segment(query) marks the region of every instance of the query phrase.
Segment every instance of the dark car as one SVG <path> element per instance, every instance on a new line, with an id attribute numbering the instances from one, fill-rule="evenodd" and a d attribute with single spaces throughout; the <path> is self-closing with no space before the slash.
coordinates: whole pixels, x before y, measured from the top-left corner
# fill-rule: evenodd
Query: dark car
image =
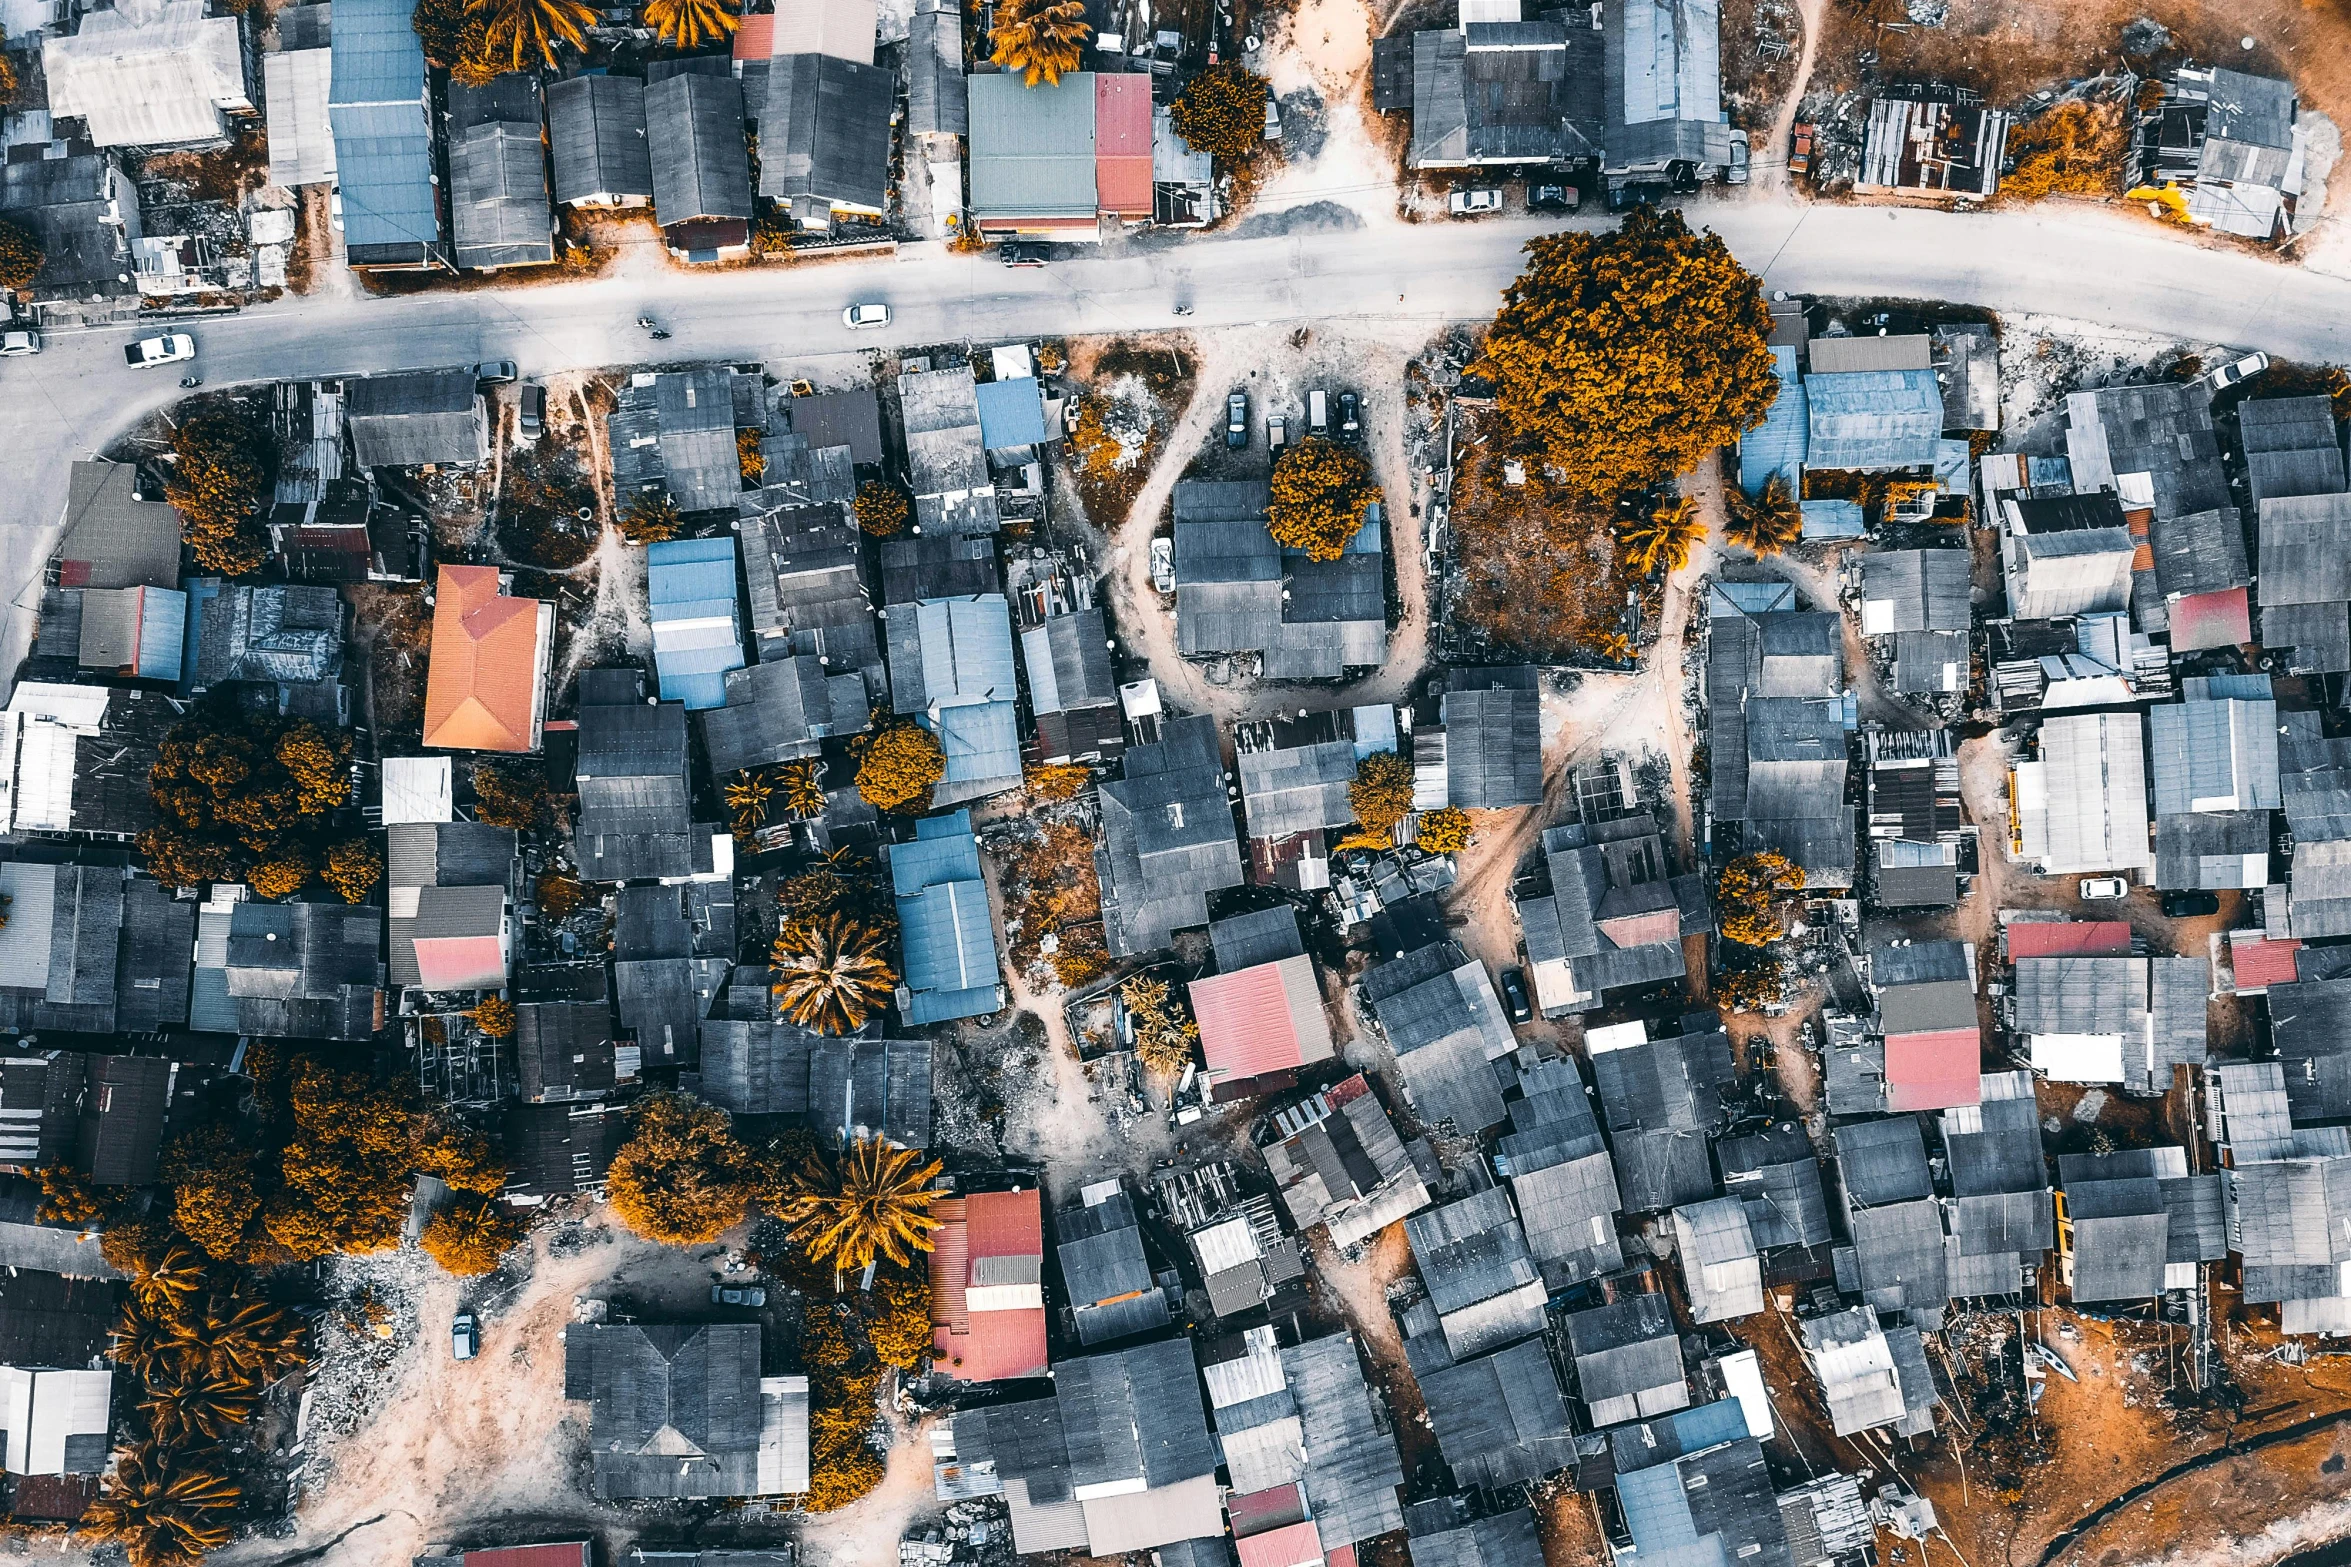
<path id="1" fill-rule="evenodd" d="M 1360 414 L 1360 403 L 1358 395 L 1352 391 L 1341 391 L 1338 395 L 1338 408 L 1339 414 L 1337 434 L 1340 440 L 1350 442 L 1358 441 L 1361 437 Z"/>
<path id="2" fill-rule="evenodd" d="M 547 393 L 544 386 L 534 383 L 526 383 L 518 390 L 516 439 L 518 445 L 526 446 L 535 445 L 544 432 Z"/>
<path id="3" fill-rule="evenodd" d="M 1575 211 L 1580 207 L 1581 193 L 1576 186 L 1552 184 L 1535 186 L 1531 189 L 1528 204 L 1531 211 Z"/>
<path id="4" fill-rule="evenodd" d="M 1006 242 L 1001 248 L 1002 263 L 1009 267 L 1045 266 L 1050 258 L 1048 247 L 1041 243 Z"/>
<path id="5" fill-rule="evenodd" d="M 2160 901 L 2161 911 L 2168 918 L 2188 918 L 2210 916 L 2219 912 L 2219 900 L 2214 893 L 2207 891 L 2178 891 L 2163 894 Z"/>
<path id="6" fill-rule="evenodd" d="M 498 384 L 510 383 L 518 379 L 519 373 L 516 363 L 512 360 L 502 359 L 477 363 L 473 368 L 476 380 L 483 383 Z"/>
<path id="7" fill-rule="evenodd" d="M 1237 449 L 1245 447 L 1248 442 L 1248 420 L 1249 404 L 1246 392 L 1235 390 L 1228 395 L 1227 406 L 1226 440 L 1229 448 Z"/>
<path id="8" fill-rule="evenodd" d="M 1502 996 L 1509 1018 L 1514 1025 L 1529 1023 L 1534 1015 L 1525 985 L 1523 972 L 1518 966 L 1503 968 L 1500 975 Z"/>
<path id="9" fill-rule="evenodd" d="M 1610 186 L 1607 197 L 1607 207 L 1610 212 L 1622 212 L 1641 205 L 1655 206 L 1666 202 L 1672 194 L 1670 185 L 1659 182 L 1636 182 Z"/>

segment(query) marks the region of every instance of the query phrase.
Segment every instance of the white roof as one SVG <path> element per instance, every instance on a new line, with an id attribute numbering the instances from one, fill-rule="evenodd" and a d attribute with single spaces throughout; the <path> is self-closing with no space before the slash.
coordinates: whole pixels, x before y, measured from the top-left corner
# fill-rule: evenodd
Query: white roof
<path id="1" fill-rule="evenodd" d="M 2056 1081 L 2080 1083 L 2119 1083 L 2123 1077 L 2123 1037 L 2118 1034 L 2032 1034 L 2030 1038 L 2033 1069 Z"/>
<path id="2" fill-rule="evenodd" d="M 4 1414 L 6 1429 L 6 1467 L 9 1473 L 24 1475 L 61 1475 L 67 1472 L 67 1438 L 94 1435 L 102 1440 L 94 1464 L 75 1472 L 93 1472 L 104 1465 L 104 1440 L 110 1432 L 111 1370 L 28 1370 L 0 1365 L 0 1414 Z"/>
<path id="3" fill-rule="evenodd" d="M 1716 1364 L 1728 1393 L 1739 1402 L 1750 1435 L 1759 1441 L 1770 1440 L 1774 1433 L 1774 1424 L 1768 1394 L 1760 1370 L 1758 1357 L 1754 1349 L 1743 1349 L 1717 1359 Z"/>
<path id="4" fill-rule="evenodd" d="M 100 146 L 163 146 L 216 140 L 224 136 L 223 108 L 249 108 L 238 19 L 233 15 L 205 16 L 206 0 L 134 0 L 113 10 L 88 12 L 75 36 L 43 38 L 43 64 L 52 115 L 84 117 L 93 142 Z"/>
<path id="5" fill-rule="evenodd" d="M 453 822 L 452 758 L 442 757 L 389 757 L 382 762 L 382 825 Z"/>
<path id="6" fill-rule="evenodd" d="M 2153 869 L 2141 719 L 2138 713 L 2065 714 L 2043 721 L 2040 762 L 2019 764 L 2015 772 L 2022 855 L 2041 862 L 2045 875 Z"/>
<path id="7" fill-rule="evenodd" d="M 771 54 L 776 58 L 808 54 L 829 56 L 869 66 L 873 64 L 878 15 L 877 0 L 777 0 Z"/>
<path id="8" fill-rule="evenodd" d="M 330 181 L 336 173 L 335 145 L 328 116 L 332 51 L 326 47 L 268 54 L 263 58 L 271 183 L 288 188 Z"/>

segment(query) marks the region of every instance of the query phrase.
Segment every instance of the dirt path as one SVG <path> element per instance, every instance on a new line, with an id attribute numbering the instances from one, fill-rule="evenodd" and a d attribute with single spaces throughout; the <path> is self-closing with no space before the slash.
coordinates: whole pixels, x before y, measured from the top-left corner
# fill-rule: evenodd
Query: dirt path
<path id="1" fill-rule="evenodd" d="M 1802 21 L 1803 39 L 1790 86 L 1773 118 L 1770 140 L 1765 146 L 1750 148 L 1750 198 L 1788 199 L 1793 195 L 1786 168 L 1792 133 L 1813 69 L 1826 0 L 1795 0 Z"/>

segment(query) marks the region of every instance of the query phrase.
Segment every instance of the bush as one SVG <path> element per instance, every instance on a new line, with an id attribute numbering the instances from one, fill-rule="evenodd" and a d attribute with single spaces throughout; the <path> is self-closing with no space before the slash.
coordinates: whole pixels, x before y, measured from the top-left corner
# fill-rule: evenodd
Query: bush
<path id="1" fill-rule="evenodd" d="M 1775 905 L 1780 896 L 1802 890 L 1807 883 L 1803 871 L 1777 850 L 1763 850 L 1738 857 L 1725 868 L 1716 888 L 1721 934 L 1729 941 L 1750 947 L 1765 947 L 1786 933 L 1785 922 Z"/>
<path id="2" fill-rule="evenodd" d="M 382 878 L 384 866 L 381 853 L 366 838 L 354 838 L 336 844 L 329 850 L 321 878 L 349 904 L 361 903 Z"/>
<path id="3" fill-rule="evenodd" d="M 910 514 L 910 502 L 904 491 L 882 480 L 870 480 L 860 486 L 854 498 L 853 509 L 860 529 L 868 535 L 884 538 L 895 536 L 905 527 Z"/>
<path id="4" fill-rule="evenodd" d="M 1268 532 L 1281 545 L 1302 550 L 1314 561 L 1336 561 L 1363 524 L 1366 507 L 1381 500 L 1381 488 L 1371 480 L 1368 464 L 1357 450 L 1312 437 L 1286 449 L 1273 466 Z"/>
<path id="5" fill-rule="evenodd" d="M 15 223 L 0 220 L 0 289 L 26 289 L 33 284 L 46 260 L 45 254 L 34 235 Z M 0 68 L 5 66 L 4 57 L 0 57 Z"/>
<path id="6" fill-rule="evenodd" d="M 904 811 L 927 802 L 931 788 L 944 777 L 944 756 L 937 740 L 917 723 L 897 724 L 872 737 L 860 761 L 856 784 L 861 797 L 881 811 Z"/>
<path id="7" fill-rule="evenodd" d="M 680 527 L 681 515 L 676 501 L 663 491 L 643 491 L 632 497 L 623 510 L 618 522 L 619 531 L 631 542 L 642 545 L 674 539 Z"/>
<path id="8" fill-rule="evenodd" d="M 517 1016 L 513 1003 L 501 997 L 491 996 L 481 1001 L 469 1015 L 477 1028 L 486 1036 L 496 1039 L 510 1038 L 515 1032 Z"/>
<path id="9" fill-rule="evenodd" d="M 561 920 L 580 908 L 586 900 L 586 888 L 579 879 L 560 869 L 551 869 L 541 873 L 534 884 L 535 899 L 543 918 Z"/>
<path id="10" fill-rule="evenodd" d="M 543 771 L 534 763 L 505 767 L 477 761 L 472 774 L 476 798 L 475 817 L 484 824 L 526 831 L 536 830 L 545 821 L 550 799 Z"/>
<path id="11" fill-rule="evenodd" d="M 1025 785 L 1032 798 L 1044 802 L 1062 802 L 1075 797 L 1091 779 L 1091 769 L 1083 764 L 1030 764 L 1026 770 Z"/>
<path id="12" fill-rule="evenodd" d="M 446 1271 L 458 1277 L 475 1277 L 494 1271 L 501 1257 L 521 1239 L 525 1229 L 520 1218 L 502 1202 L 490 1197 L 464 1196 L 434 1215 L 420 1238 L 421 1249 Z"/>
<path id="13" fill-rule="evenodd" d="M 1467 848 L 1472 840 L 1469 816 L 1459 808 L 1447 807 L 1423 815 L 1417 824 L 1416 842 L 1424 851 L 1435 854 L 1456 854 Z"/>
<path id="14" fill-rule="evenodd" d="M 1172 126 L 1194 153 L 1205 153 L 1224 163 L 1241 163 L 1251 158 L 1262 148 L 1269 88 L 1266 80 L 1236 62 L 1224 62 L 1192 78 L 1170 107 Z"/>
<path id="15" fill-rule="evenodd" d="M 727 1113 L 679 1094 L 660 1093 L 641 1100 L 632 1113 L 629 1139 L 614 1158 L 607 1179 L 612 1210 L 638 1235 L 665 1245 L 706 1245 L 742 1219 L 755 1191 L 756 1174 L 751 1153 L 735 1136 Z"/>
<path id="16" fill-rule="evenodd" d="M 1393 750 L 1368 754 L 1359 765 L 1356 775 L 1349 787 L 1349 802 L 1358 822 L 1371 833 L 1387 836 L 1411 809 L 1414 780 L 1412 764 Z"/>

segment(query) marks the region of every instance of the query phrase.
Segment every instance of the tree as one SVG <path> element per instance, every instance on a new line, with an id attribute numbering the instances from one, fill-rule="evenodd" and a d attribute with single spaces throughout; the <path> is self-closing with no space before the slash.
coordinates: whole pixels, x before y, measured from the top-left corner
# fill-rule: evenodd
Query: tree
<path id="1" fill-rule="evenodd" d="M 161 1177 L 172 1189 L 174 1227 L 211 1257 L 226 1262 L 249 1262 L 268 1254 L 271 1242 L 259 1222 L 268 1175 L 260 1152 L 228 1124 L 216 1122 L 198 1128 L 166 1145 L 161 1162 Z"/>
<path id="2" fill-rule="evenodd" d="M 612 1160 L 606 1183 L 613 1211 L 638 1235 L 661 1244 L 680 1246 L 706 1245 L 742 1219 L 755 1191 L 755 1161 L 734 1134 L 727 1113 L 676 1093 L 658 1093 L 640 1101 L 631 1114 L 629 1139 Z"/>
<path id="3" fill-rule="evenodd" d="M 1277 543 L 1305 551 L 1311 560 L 1336 561 L 1363 524 L 1366 507 L 1381 500 L 1381 488 L 1371 480 L 1368 464 L 1358 451 L 1323 439 L 1309 438 L 1285 449 L 1273 467 L 1268 529 Z"/>
<path id="4" fill-rule="evenodd" d="M 1388 835 L 1411 809 L 1415 774 L 1411 762 L 1393 750 L 1372 753 L 1361 760 L 1347 795 L 1357 821 L 1374 834 Z"/>
<path id="5" fill-rule="evenodd" d="M 635 494 L 621 512 L 618 523 L 619 530 L 630 542 L 641 544 L 664 542 L 674 538 L 678 532 L 681 514 L 677 502 L 664 491 L 648 490 Z"/>
<path id="6" fill-rule="evenodd" d="M 474 0 L 418 0 L 410 20 L 429 61 L 451 71 L 459 80 L 473 86 L 483 86 L 498 73 L 488 54 L 488 24 L 484 8 Z"/>
<path id="7" fill-rule="evenodd" d="M 842 911 L 819 917 L 785 921 L 772 946 L 773 995 L 779 1017 L 828 1035 L 850 1034 L 887 1002 L 899 976 L 886 957 L 886 939 L 881 932 Z"/>
<path id="8" fill-rule="evenodd" d="M 37 1217 L 44 1223 L 79 1226 L 102 1226 L 110 1223 L 118 1205 L 110 1196 L 100 1193 L 71 1163 L 55 1162 L 43 1166 L 39 1172 L 43 1198 Z"/>
<path id="9" fill-rule="evenodd" d="M 211 1454 L 178 1450 L 148 1441 L 124 1451 L 78 1527 L 93 1540 L 123 1543 L 133 1567 L 194 1567 L 206 1553 L 226 1545 L 231 1537 L 228 1522 L 242 1498 L 238 1484 L 210 1467 Z"/>
<path id="10" fill-rule="evenodd" d="M 1083 49 L 1093 36 L 1082 0 L 1006 0 L 995 13 L 990 60 L 1004 70 L 1022 74 L 1026 87 L 1058 83 L 1063 74 L 1079 69 Z"/>
<path id="11" fill-rule="evenodd" d="M 1423 815 L 1417 824 L 1416 841 L 1419 847 L 1432 854 L 1457 854 L 1467 848 L 1472 840 L 1470 820 L 1466 812 L 1457 807 L 1447 807 Z"/>
<path id="12" fill-rule="evenodd" d="M 218 1376 L 200 1367 L 190 1367 L 173 1377 L 146 1385 L 146 1395 L 139 1404 L 158 1440 L 170 1446 L 186 1446 L 202 1441 L 218 1442 L 251 1417 L 259 1403 L 261 1388 L 252 1377 L 241 1374 Z"/>
<path id="13" fill-rule="evenodd" d="M 334 845 L 328 852 L 320 878 L 349 904 L 361 903 L 383 877 L 383 856 L 367 838 L 353 838 Z"/>
<path id="14" fill-rule="evenodd" d="M 505 1039 L 514 1035 L 517 1019 L 514 1003 L 495 995 L 485 998 L 468 1014 L 475 1025 L 485 1036 L 495 1039 Z"/>
<path id="15" fill-rule="evenodd" d="M 1092 770 L 1083 763 L 1057 764 L 1029 764 L 1026 770 L 1025 785 L 1031 797 L 1041 802 L 1059 802 L 1074 798 L 1092 778 Z"/>
<path id="16" fill-rule="evenodd" d="M 19 77 L 14 63 L 4 52 L 0 52 L 0 106 L 6 106 L 11 102 L 20 85 Z"/>
<path id="17" fill-rule="evenodd" d="M 1179 93 L 1170 108 L 1172 126 L 1194 153 L 1204 153 L 1225 164 L 1245 163 L 1262 148 L 1265 128 L 1265 109 L 1270 89 L 1267 80 L 1234 61 L 1224 62 L 1194 77 Z"/>
<path id="18" fill-rule="evenodd" d="M 0 289 L 24 289 L 32 285 L 46 262 L 45 252 L 32 234 L 14 222 L 0 221 Z"/>
<path id="19" fill-rule="evenodd" d="M 108 1356 L 143 1383 L 158 1381 L 177 1373 L 188 1346 L 174 1315 L 145 1308 L 135 1300 L 126 1300 L 110 1333 Z"/>
<path id="20" fill-rule="evenodd" d="M 824 764 L 821 758 L 789 759 L 774 770 L 775 786 L 786 810 L 811 820 L 821 817 L 827 808 L 827 797 L 822 783 Z"/>
<path id="21" fill-rule="evenodd" d="M 560 869 L 552 868 L 539 874 L 535 884 L 535 898 L 542 917 L 560 921 L 582 906 L 586 898 L 586 887 L 579 879 Z"/>
<path id="22" fill-rule="evenodd" d="M 1752 498 L 1734 486 L 1729 497 L 1725 538 L 1760 557 L 1775 556 L 1801 540 L 1802 531 L 1802 509 L 1785 478 L 1776 473 L 1768 477 L 1762 491 Z"/>
<path id="23" fill-rule="evenodd" d="M 736 436 L 739 476 L 745 484 L 756 486 L 763 480 L 765 468 L 763 444 L 765 432 L 755 427 L 745 427 L 737 429 Z M 732 33 L 734 26 L 734 12 L 723 5 L 722 0 L 676 0 L 679 6 L 723 11 L 727 19 L 726 30 Z M 653 4 L 667 4 L 670 0 L 653 0 Z"/>
<path id="24" fill-rule="evenodd" d="M 549 794 L 543 770 L 535 764 L 497 765 L 484 761 L 473 764 L 472 778 L 476 797 L 475 818 L 484 824 L 532 832 L 545 823 L 549 805 Z"/>
<path id="25" fill-rule="evenodd" d="M 1777 394 L 1778 382 L 1765 341 L 1770 322 L 1757 279 L 1737 263 L 1718 235 L 1692 235 L 1680 212 L 1637 207 L 1614 232 L 1557 234 L 1529 242 L 1530 266 L 1510 287 L 1475 371 L 1496 384 L 1496 408 L 1518 437 L 1536 449 L 1558 486 L 1576 496 L 1605 499 L 1679 475 L 1762 420 Z"/>
<path id="26" fill-rule="evenodd" d="M 301 1319 L 269 1301 L 216 1291 L 207 1296 L 199 1308 L 181 1314 L 170 1322 L 178 1341 L 178 1376 L 199 1375 L 221 1385 L 250 1382 L 258 1389 L 306 1363 L 301 1343 L 304 1326 Z"/>
<path id="27" fill-rule="evenodd" d="M 1670 574 L 1687 566 L 1693 549 L 1705 538 L 1706 527 L 1693 497 L 1675 496 L 1642 515 L 1618 526 L 1619 550 L 1628 567 L 1637 575 Z"/>
<path id="28" fill-rule="evenodd" d="M 1137 1059 L 1148 1071 L 1164 1077 L 1178 1076 L 1192 1061 L 1200 1036 L 1197 1022 L 1182 1015 L 1165 981 L 1143 975 L 1127 980 L 1120 988 L 1120 998 L 1132 1025 Z"/>
<path id="29" fill-rule="evenodd" d="M 1714 986 L 1715 1000 L 1725 1010 L 1735 1012 L 1756 1011 L 1780 1000 L 1785 994 L 1786 978 L 1784 965 L 1776 954 L 1747 949 L 1747 961 L 1720 976 Z"/>
<path id="30" fill-rule="evenodd" d="M 725 800 L 731 814 L 736 835 L 748 836 L 764 824 L 773 794 L 773 785 L 763 772 L 747 771 L 739 774 L 725 786 Z"/>
<path id="31" fill-rule="evenodd" d="M 305 856 L 296 852 L 282 854 L 252 867 L 247 877 L 248 885 L 256 897 L 268 900 L 281 900 L 290 896 L 306 885 L 314 871 Z"/>
<path id="32" fill-rule="evenodd" d="M 294 1062 L 287 1096 L 292 1130 L 278 1155 L 280 1186 L 265 1202 L 262 1221 L 274 1243 L 297 1260 L 310 1260 L 333 1252 L 366 1253 L 396 1248 L 407 1216 L 411 1178 L 418 1166 L 418 1120 L 410 1093 L 356 1073 L 339 1072 L 310 1057 Z"/>
<path id="33" fill-rule="evenodd" d="M 202 410 L 182 422 L 173 435 L 174 470 L 165 497 L 181 514 L 196 563 L 206 571 L 232 577 L 252 573 L 267 557 L 267 543 L 254 518 L 272 483 L 272 450 L 259 432 L 235 412 L 219 407 Z"/>
<path id="34" fill-rule="evenodd" d="M 129 1298 L 141 1309 L 169 1318 L 206 1287 L 212 1274 L 203 1255 L 193 1247 L 174 1241 L 163 1245 L 156 1253 L 136 1258 L 128 1288 Z"/>
<path id="35" fill-rule="evenodd" d="M 1806 884 L 1804 872 L 1779 851 L 1766 849 L 1742 855 L 1725 867 L 1716 887 L 1721 932 L 1726 940 L 1752 947 L 1765 947 L 1786 934 L 1785 922 L 1774 905 L 1783 895 L 1802 890 Z"/>
<path id="36" fill-rule="evenodd" d="M 255 891 L 263 897 L 284 897 L 307 881 L 332 815 L 347 802 L 350 740 L 346 733 L 322 731 L 306 720 L 280 720 L 221 705 L 207 707 L 175 726 L 160 747 L 148 781 L 159 819 L 139 838 L 139 853 L 156 879 L 176 888 L 202 880 L 226 880 L 255 871 Z"/>
<path id="37" fill-rule="evenodd" d="M 905 492 L 893 484 L 878 479 L 868 481 L 860 486 L 854 498 L 853 509 L 861 531 L 875 537 L 886 538 L 894 536 L 904 529 L 910 514 L 910 502 Z"/>
<path id="38" fill-rule="evenodd" d="M 780 1216 L 813 1261 L 830 1261 L 838 1274 L 862 1270 L 879 1257 L 903 1268 L 915 1255 L 932 1250 L 932 1233 L 942 1222 L 930 1212 L 938 1194 L 929 1187 L 944 1166 L 937 1160 L 921 1163 L 921 1154 L 878 1137 L 855 1139 L 837 1164 L 813 1154 L 804 1168 L 799 1191 Z"/>
<path id="39" fill-rule="evenodd" d="M 586 29 L 595 23 L 596 12 L 585 0 L 471 0 L 486 19 L 486 56 L 504 69 L 519 71 L 562 65 L 560 46 L 586 50 Z"/>
<path id="40" fill-rule="evenodd" d="M 911 1372 L 932 1349 L 934 1338 L 930 1316 L 932 1299 L 927 1270 L 911 1269 L 903 1272 L 892 1270 L 880 1274 L 867 1298 L 871 1308 L 864 1318 L 868 1338 L 876 1357 L 884 1363 Z"/>
<path id="41" fill-rule="evenodd" d="M 446 1271 L 457 1277 L 475 1277 L 494 1271 L 503 1255 L 522 1239 L 523 1223 L 505 1203 L 491 1197 L 466 1196 L 435 1213 L 420 1239 L 420 1248 Z"/>
<path id="42" fill-rule="evenodd" d="M 945 758 L 937 740 L 920 725 L 910 722 L 890 726 L 872 737 L 863 752 L 856 780 L 860 796 L 881 811 L 905 810 L 927 800 L 932 787 L 944 777 Z"/>

